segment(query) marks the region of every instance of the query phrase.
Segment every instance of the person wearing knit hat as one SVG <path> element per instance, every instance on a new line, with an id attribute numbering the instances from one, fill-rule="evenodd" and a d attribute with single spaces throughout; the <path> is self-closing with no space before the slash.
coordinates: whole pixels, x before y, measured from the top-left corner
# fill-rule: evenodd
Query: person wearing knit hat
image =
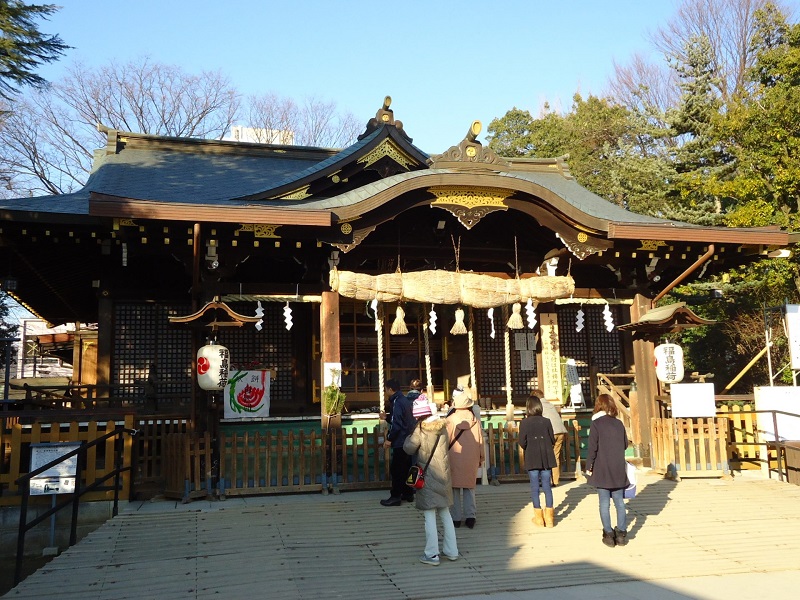
<path id="1" fill-rule="evenodd" d="M 450 468 L 448 456 L 448 441 L 446 423 L 435 411 L 425 394 L 421 394 L 414 402 L 412 411 L 417 423 L 403 445 L 403 449 L 410 455 L 416 455 L 416 464 L 420 466 L 426 465 L 424 475 L 424 486 L 416 491 L 415 507 L 423 512 L 425 527 L 425 551 L 418 559 L 425 564 L 436 566 L 440 564 L 439 541 L 437 526 L 437 514 L 443 530 L 442 553 L 446 559 L 453 561 L 458 560 L 458 550 L 455 530 L 449 509 L 453 502 L 453 498 Z"/>
<path id="2" fill-rule="evenodd" d="M 392 448 L 392 453 L 390 466 L 391 484 L 390 497 L 379 502 L 384 506 L 400 506 L 403 500 L 410 502 L 414 500 L 414 493 L 405 483 L 408 472 L 411 465 L 411 459 L 403 450 L 403 443 L 415 425 L 415 420 L 412 414 L 412 404 L 401 391 L 399 382 L 395 379 L 388 379 L 385 385 L 387 395 L 392 406 L 392 413 L 390 427 L 385 445 Z"/>
<path id="3" fill-rule="evenodd" d="M 450 514 L 455 527 L 460 527 L 463 518 L 466 518 L 466 524 L 471 530 L 476 523 L 475 489 L 478 469 L 484 464 L 485 457 L 484 452 L 483 435 L 479 419 L 475 415 L 472 410 L 474 403 L 468 390 L 457 388 L 452 393 L 452 411 L 446 419 L 449 443 L 449 457 L 454 499 L 454 503 L 450 508 Z"/>

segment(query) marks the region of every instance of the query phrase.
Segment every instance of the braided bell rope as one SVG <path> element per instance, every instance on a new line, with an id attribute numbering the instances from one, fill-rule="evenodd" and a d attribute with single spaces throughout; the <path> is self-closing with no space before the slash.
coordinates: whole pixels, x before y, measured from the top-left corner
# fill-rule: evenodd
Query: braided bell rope
<path id="1" fill-rule="evenodd" d="M 379 306 L 375 311 L 375 324 L 377 335 L 378 357 L 379 391 L 379 409 L 382 414 L 385 410 L 385 384 L 384 361 L 383 334 L 383 328 L 382 319 L 379 315 Z"/>
<path id="2" fill-rule="evenodd" d="M 474 399 L 476 398 L 477 388 L 476 371 L 475 352 L 474 335 L 472 325 L 472 319 L 470 319 L 470 327 L 468 331 L 468 344 L 470 368 L 470 382 L 472 390 L 472 395 Z M 470 312 L 470 317 L 472 317 L 471 310 Z"/>
<path id="3" fill-rule="evenodd" d="M 427 393 L 432 398 L 433 387 L 432 380 L 432 374 L 428 328 L 428 324 L 424 322 L 423 327 L 425 350 L 425 365 L 426 371 Z"/>

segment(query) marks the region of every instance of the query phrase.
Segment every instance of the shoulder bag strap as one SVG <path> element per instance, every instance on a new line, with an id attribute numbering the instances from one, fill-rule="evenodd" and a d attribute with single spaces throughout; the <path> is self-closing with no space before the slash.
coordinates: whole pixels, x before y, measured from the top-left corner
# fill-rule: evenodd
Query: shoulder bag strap
<path id="1" fill-rule="evenodd" d="M 465 429 L 461 429 L 450 444 L 449 445 L 448 449 L 451 449 L 460 436 L 464 433 Z"/>
<path id="2" fill-rule="evenodd" d="M 440 437 L 440 434 L 437 433 L 436 439 L 430 455 L 424 467 L 423 471 L 427 471 L 429 465 L 432 459 Z"/>

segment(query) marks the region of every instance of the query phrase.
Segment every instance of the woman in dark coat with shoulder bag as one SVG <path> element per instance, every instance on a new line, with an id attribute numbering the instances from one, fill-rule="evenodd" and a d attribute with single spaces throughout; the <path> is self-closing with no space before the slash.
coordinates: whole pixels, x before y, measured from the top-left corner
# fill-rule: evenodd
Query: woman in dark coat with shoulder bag
<path id="1" fill-rule="evenodd" d="M 598 490 L 600 516 L 603 529 L 602 543 L 610 547 L 627 544 L 626 511 L 624 501 L 624 490 L 628 484 L 626 469 L 625 452 L 629 444 L 623 423 L 617 417 L 617 407 L 612 397 L 607 394 L 602 394 L 597 397 L 590 427 L 586 474 L 588 483 Z M 616 509 L 616 528 L 612 529 L 610 511 L 611 499 Z"/>
<path id="2" fill-rule="evenodd" d="M 554 527 L 554 517 L 553 496 L 551 484 L 552 469 L 557 465 L 554 449 L 555 439 L 553 427 L 550 420 L 542 415 L 543 411 L 543 406 L 539 396 L 531 395 L 528 399 L 526 405 L 527 417 L 522 420 L 519 427 L 519 443 L 524 451 L 524 468 L 528 471 L 531 484 L 531 495 L 534 508 L 534 516 L 532 520 L 536 526 Z M 540 501 L 540 485 L 545 497 L 545 506 L 543 510 Z"/>

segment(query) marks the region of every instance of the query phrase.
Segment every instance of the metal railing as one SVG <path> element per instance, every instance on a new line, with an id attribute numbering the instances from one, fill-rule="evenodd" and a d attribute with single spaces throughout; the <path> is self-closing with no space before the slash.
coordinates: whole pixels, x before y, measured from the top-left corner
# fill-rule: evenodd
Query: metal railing
<path id="1" fill-rule="evenodd" d="M 24 553 L 25 538 L 26 532 L 67 506 L 72 506 L 72 516 L 69 546 L 73 546 L 77 541 L 77 522 L 80 499 L 84 494 L 98 488 L 110 478 L 114 478 L 114 495 L 112 517 L 118 515 L 119 490 L 121 489 L 121 473 L 131 470 L 131 465 L 123 466 L 124 449 L 121 444 L 124 434 L 135 436 L 138 430 L 122 428 L 110 432 L 90 442 L 82 442 L 79 447 L 18 478 L 15 483 L 20 486 L 22 497 L 20 508 L 20 522 L 18 535 L 14 584 L 17 585 L 22 580 L 22 561 Z M 27 514 L 31 479 L 73 457 L 77 457 L 75 480 L 75 491 L 71 497 L 57 504 L 28 523 Z M 85 486 L 81 486 L 82 472 L 82 464 L 86 459 L 87 450 L 111 438 L 115 438 L 114 450 L 115 468 L 104 476 Z"/>

